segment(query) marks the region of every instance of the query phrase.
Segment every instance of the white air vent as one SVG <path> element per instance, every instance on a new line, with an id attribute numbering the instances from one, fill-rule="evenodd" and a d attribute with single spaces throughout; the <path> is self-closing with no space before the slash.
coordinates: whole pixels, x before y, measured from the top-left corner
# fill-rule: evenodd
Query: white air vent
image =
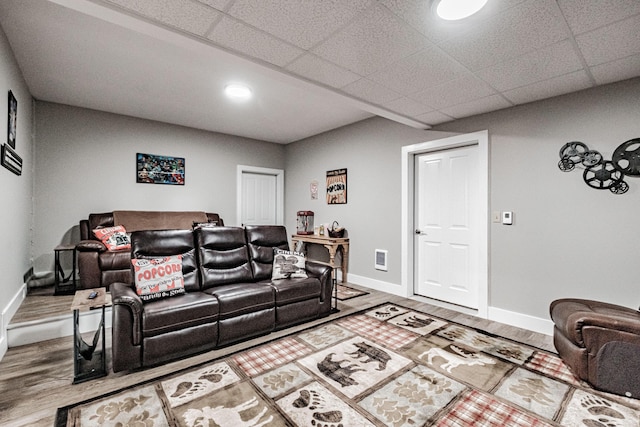
<path id="1" fill-rule="evenodd" d="M 385 271 L 387 271 L 387 257 L 388 251 L 386 250 L 376 249 L 375 252 L 375 269 Z"/>

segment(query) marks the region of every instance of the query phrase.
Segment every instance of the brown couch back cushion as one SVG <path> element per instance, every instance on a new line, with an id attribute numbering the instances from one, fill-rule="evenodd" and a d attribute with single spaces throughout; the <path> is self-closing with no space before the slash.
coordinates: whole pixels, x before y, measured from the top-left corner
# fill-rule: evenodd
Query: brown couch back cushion
<path id="1" fill-rule="evenodd" d="M 205 289 L 229 283 L 254 282 L 243 228 L 229 227 L 197 228 L 194 233 L 195 246 L 199 257 L 202 282 L 202 288 Z"/>
<path id="2" fill-rule="evenodd" d="M 200 290 L 200 283 L 193 238 L 193 234 L 191 230 L 147 230 L 133 232 L 131 236 L 131 242 L 132 246 L 131 255 L 132 258 L 155 258 L 176 255 L 182 255 L 182 268 L 186 291 L 196 291 Z"/>
<path id="3" fill-rule="evenodd" d="M 272 275 L 272 267 L 274 256 L 274 249 L 277 248 L 285 250 L 289 250 L 288 239 L 285 226 L 269 225 L 247 225 L 245 228 L 246 236 L 254 279 L 258 281 L 270 279 Z"/>
<path id="4" fill-rule="evenodd" d="M 143 230 L 156 230 L 175 229 L 190 230 L 195 222 L 207 222 L 208 218 L 205 212 L 197 211 L 161 212 L 163 211 L 113 211 L 113 217 L 114 225 L 123 225 L 127 232 L 131 232 Z"/>

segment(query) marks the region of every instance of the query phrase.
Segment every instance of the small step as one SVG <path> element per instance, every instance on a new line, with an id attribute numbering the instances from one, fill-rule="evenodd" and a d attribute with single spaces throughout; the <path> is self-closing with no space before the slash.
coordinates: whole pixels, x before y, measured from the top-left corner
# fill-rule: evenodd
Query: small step
<path id="1" fill-rule="evenodd" d="M 69 313 L 33 320 L 11 323 L 7 327 L 7 342 L 9 348 L 15 347 L 67 336 L 71 336 L 74 334 L 73 323 L 73 315 L 71 311 Z M 96 331 L 100 322 L 101 314 L 101 310 L 92 310 L 85 312 L 80 312 L 79 324 L 81 333 Z M 105 324 L 107 328 L 111 328 L 111 307 L 105 308 Z"/>

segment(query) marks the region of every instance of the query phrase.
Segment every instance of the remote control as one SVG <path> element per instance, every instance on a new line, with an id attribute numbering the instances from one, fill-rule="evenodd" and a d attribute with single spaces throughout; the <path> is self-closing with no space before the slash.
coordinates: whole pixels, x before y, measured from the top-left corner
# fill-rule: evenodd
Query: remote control
<path id="1" fill-rule="evenodd" d="M 97 297 L 98 295 L 98 293 L 94 291 L 95 292 L 91 292 L 88 297 L 89 299 L 93 299 Z"/>

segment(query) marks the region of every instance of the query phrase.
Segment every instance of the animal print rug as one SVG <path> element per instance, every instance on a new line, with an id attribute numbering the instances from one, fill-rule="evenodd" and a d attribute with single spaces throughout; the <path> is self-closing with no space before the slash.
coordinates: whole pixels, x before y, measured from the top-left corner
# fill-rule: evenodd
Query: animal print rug
<path id="1" fill-rule="evenodd" d="M 183 372 L 142 384 L 102 398 L 60 409 L 57 418 L 58 426 L 228 426 L 235 427 L 286 426 L 330 427 L 377 426 L 564 426 L 607 427 L 640 425 L 640 401 L 598 392 L 577 381 L 555 354 L 396 305 L 386 304 L 357 314 L 350 315 Z"/>

